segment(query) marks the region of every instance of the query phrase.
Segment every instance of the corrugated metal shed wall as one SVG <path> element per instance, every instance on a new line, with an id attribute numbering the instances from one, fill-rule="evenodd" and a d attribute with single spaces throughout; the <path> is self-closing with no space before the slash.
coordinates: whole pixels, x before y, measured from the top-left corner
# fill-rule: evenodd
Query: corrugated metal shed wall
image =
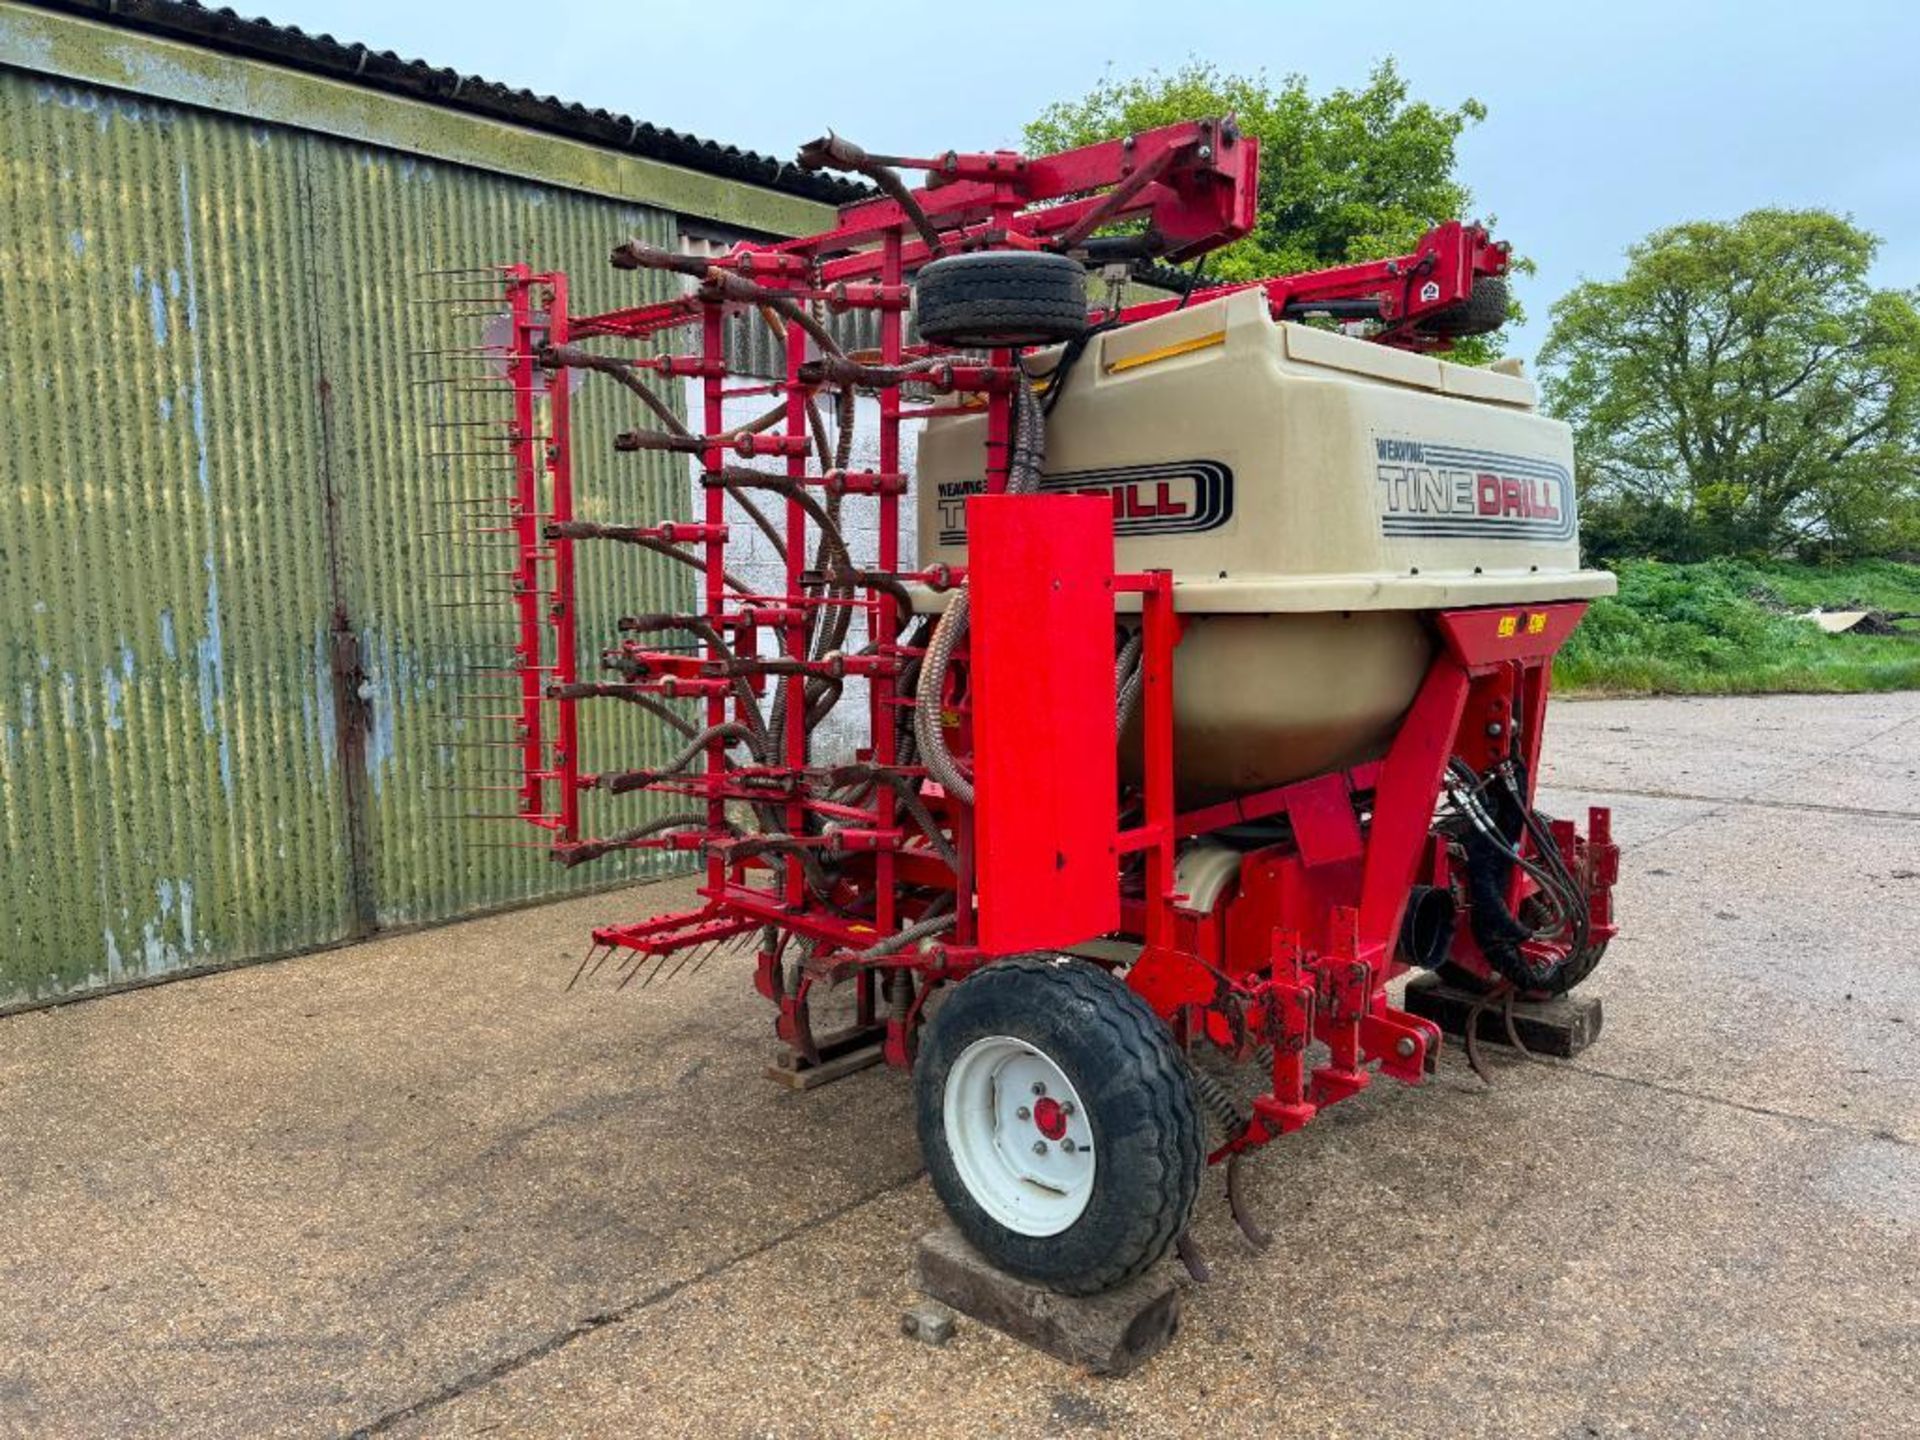
<path id="1" fill-rule="evenodd" d="M 0 273 L 7 323 L 0 327 L 0 599 L 8 623 L 0 651 L 0 1005 L 330 942 L 379 923 L 432 919 L 564 888 L 541 856 L 488 843 L 532 838 L 517 827 L 447 819 L 472 801 L 433 787 L 475 776 L 485 754 L 452 746 L 438 720 L 475 647 L 505 630 L 489 611 L 432 607 L 460 589 L 428 577 L 458 567 L 438 500 L 452 480 L 426 462 L 428 407 L 462 402 L 415 386 L 405 352 L 469 340 L 477 323 L 410 302 L 419 269 L 526 255 L 577 274 L 582 308 L 641 299 L 643 282 L 603 265 L 608 239 L 631 230 L 668 241 L 669 216 L 309 135 L 0 69 Z M 684 477 L 657 458 L 599 474 L 612 415 L 582 392 L 582 484 L 614 510 L 664 515 L 684 506 Z M 364 821 L 350 815 L 329 661 L 336 606 L 360 636 L 372 685 Z M 656 606 L 680 579 L 626 557 L 597 557 L 585 576 L 584 635 L 600 633 L 619 610 Z M 630 758 L 660 744 L 626 715 L 602 720 L 603 742 Z"/>
<path id="2" fill-rule="evenodd" d="M 422 271 L 482 266 L 509 255 L 569 271 L 576 311 L 607 309 L 665 295 L 668 276 L 614 271 L 605 261 L 611 242 L 629 233 L 670 249 L 676 230 L 672 216 L 383 152 L 311 141 L 316 272 L 341 299 L 321 328 L 322 368 L 331 385 L 329 454 L 338 506 L 346 604 L 360 637 L 372 712 L 367 748 L 369 843 L 378 924 L 425 921 L 562 889 L 562 874 L 534 850 L 541 837 L 524 825 L 452 819 L 454 812 L 509 809 L 508 796 L 485 793 L 515 757 L 471 746 L 509 733 L 507 724 L 470 718 L 513 708 L 495 699 L 511 682 L 469 671 L 505 658 L 512 636 L 505 581 L 481 574 L 510 564 L 496 537 L 442 534 L 503 523 L 487 514 L 505 487 L 505 448 L 468 422 L 494 422 L 508 414 L 506 392 L 472 393 L 493 363 L 422 354 L 475 343 L 488 321 L 434 300 L 459 298 L 461 281 L 414 281 Z M 673 456 L 613 454 L 610 435 L 633 422 L 612 384 L 583 384 L 574 397 L 576 480 L 585 518 L 620 520 L 685 513 L 687 470 Z M 586 653 L 612 638 L 617 615 L 669 608 L 691 594 L 690 573 L 624 546 L 580 546 L 580 633 Z M 666 759 L 663 738 L 636 708 L 597 706 L 583 720 L 583 762 L 590 768 L 635 768 Z M 602 862 L 574 874 L 569 884 L 603 883 L 623 873 L 621 862 Z M 625 828 L 648 816 L 638 796 L 611 800 Z M 479 452 L 432 462 L 422 457 L 451 449 Z M 635 856 L 624 873 L 643 873 Z"/>

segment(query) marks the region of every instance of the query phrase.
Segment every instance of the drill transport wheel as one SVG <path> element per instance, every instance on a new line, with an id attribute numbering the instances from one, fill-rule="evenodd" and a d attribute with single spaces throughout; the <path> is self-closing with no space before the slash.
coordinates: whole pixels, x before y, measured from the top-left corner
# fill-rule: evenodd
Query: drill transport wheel
<path id="1" fill-rule="evenodd" d="M 1204 1166 L 1204 1133 L 1186 1062 L 1165 1026 L 1141 998 L 1100 967 L 1062 957 L 1022 957 L 992 964 L 961 983 L 929 1022 L 915 1071 L 921 1147 L 935 1190 L 963 1235 L 988 1261 L 1006 1272 L 1068 1294 L 1095 1294 L 1124 1283 L 1157 1263 L 1187 1226 Z"/>
<path id="2" fill-rule="evenodd" d="M 920 337 L 940 344 L 975 350 L 1056 343 L 1076 338 L 1087 329 L 1086 274 L 1080 262 L 1056 254 L 1015 251 L 957 255 L 933 261 L 920 270 L 913 286 Z"/>

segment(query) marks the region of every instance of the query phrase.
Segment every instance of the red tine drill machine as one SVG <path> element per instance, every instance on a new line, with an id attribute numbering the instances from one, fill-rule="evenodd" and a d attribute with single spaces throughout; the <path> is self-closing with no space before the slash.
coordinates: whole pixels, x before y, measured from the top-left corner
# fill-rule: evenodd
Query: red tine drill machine
<path id="1" fill-rule="evenodd" d="M 620 953 L 623 977 L 745 954 L 799 1070 L 867 1045 L 915 1075 L 922 1145 L 936 1190 L 968 1238 L 1001 1268 L 1075 1294 L 1113 1287 L 1181 1245 L 1206 1164 L 1225 1163 L 1235 1218 L 1258 1237 L 1235 1182 L 1238 1159 L 1385 1076 L 1418 1084 L 1440 1046 L 1439 1028 L 1395 1005 L 1387 984 L 1413 968 L 1442 969 L 1491 995 L 1561 992 L 1590 974 L 1613 931 L 1608 813 L 1592 810 L 1586 834 L 1533 808 L 1551 657 L 1611 577 L 1579 569 L 1570 443 L 1517 374 L 1448 363 L 1446 349 L 1505 320 L 1507 251 L 1475 224 L 1440 224 L 1411 253 L 1304 275 L 1209 286 L 1129 305 L 1117 278 L 1206 256 L 1256 225 L 1258 145 L 1227 120 L 1195 120 L 1044 158 L 1002 152 L 878 158 L 832 136 L 802 148 L 801 165 L 859 173 L 876 185 L 825 233 L 696 256 L 625 242 L 612 263 L 685 277 L 676 298 L 603 314 L 570 315 L 565 275 L 506 267 L 515 493 L 519 810 L 566 866 L 633 849 L 684 851 L 702 867 L 699 908 L 596 929 L 592 959 Z M 632 392 L 639 422 L 613 448 L 684 455 L 698 479 L 695 513 L 600 524 L 575 517 L 568 393 L 579 371 Z M 621 546 L 683 566 L 691 585 L 682 610 L 622 617 L 615 635 L 576 634 L 575 553 L 582 544 Z M 578 758 L 583 707 L 642 705 L 676 736 L 678 754 L 651 768 L 584 774 Z M 741 315 L 778 333 L 785 375 L 749 383 L 729 362 Z M 756 587 L 729 569 L 729 538 L 750 525 L 781 557 L 783 583 Z M 583 836 L 580 801 L 587 790 L 632 797 L 634 825 Z M 851 986 L 851 1028 L 816 1036 L 812 1002 Z M 857 708 L 858 741 L 825 745 L 825 720 Z M 729 403 L 759 393 L 776 402 L 750 423 L 728 423 Z M 857 468 L 850 434 L 862 407 L 878 431 Z M 856 546 L 843 517 L 870 506 L 877 539 Z M 840 341 L 853 314 L 872 317 L 865 350 Z M 1089 273 L 1108 276 L 1109 301 L 1089 306 Z"/>

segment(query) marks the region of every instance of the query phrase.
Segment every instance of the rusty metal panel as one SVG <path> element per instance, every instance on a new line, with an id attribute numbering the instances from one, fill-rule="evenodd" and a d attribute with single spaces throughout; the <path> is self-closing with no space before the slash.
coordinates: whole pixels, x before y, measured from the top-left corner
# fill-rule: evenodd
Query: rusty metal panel
<path id="1" fill-rule="evenodd" d="M 605 252 L 627 233 L 671 245 L 675 221 L 665 212 L 10 70 L 0 70 L 1 393 L 8 422 L 0 471 L 0 1007 L 331 943 L 382 925 L 439 919 L 659 869 L 659 858 L 628 855 L 572 876 L 553 868 L 526 827 L 465 817 L 487 805 L 483 736 L 486 679 L 466 673 L 506 634 L 507 604 L 449 572 L 477 568 L 448 534 L 466 515 L 441 501 L 489 494 L 488 475 L 429 455 L 462 431 L 434 427 L 495 403 L 416 383 L 434 368 L 409 352 L 473 343 L 488 319 L 429 305 L 419 271 L 527 256 L 577 274 L 576 310 L 650 299 L 663 278 L 611 271 Z M 627 423 L 612 387 L 594 387 L 575 408 L 584 514 L 609 520 L 685 513 L 689 474 L 671 457 L 620 456 L 592 442 Z M 681 608 L 688 583 L 667 561 L 597 551 L 582 557 L 582 638 L 592 646 L 622 612 Z M 592 769 L 665 758 L 666 739 L 636 712 L 613 709 L 588 729 L 583 760 Z M 359 666 L 363 695 L 334 680 Z"/>
<path id="2" fill-rule="evenodd" d="M 0 70 L 0 400 L 7 418 L 0 467 L 0 1006 L 327 942 L 350 932 L 345 834 L 330 705 L 327 569 L 317 468 L 322 436 L 311 387 L 318 318 L 309 289 L 288 282 L 302 271 L 303 141 L 284 132 Z"/>
<path id="3" fill-rule="evenodd" d="M 330 481 L 338 500 L 346 609 L 359 636 L 368 689 L 366 829 L 376 919 L 381 925 L 437 920 L 497 904 L 659 871 L 673 860 L 634 852 L 570 874 L 550 864 L 538 833 L 519 822 L 473 817 L 511 812 L 510 783 L 513 753 L 475 747 L 513 737 L 512 721 L 480 718 L 514 709 L 497 699 L 513 682 L 473 670 L 506 659 L 512 640 L 512 604 L 503 592 L 513 550 L 478 532 L 503 522 L 488 499 L 508 489 L 507 452 L 492 424 L 510 413 L 505 392 L 487 390 L 498 363 L 470 356 L 431 355 L 507 334 L 497 287 L 481 276 L 423 278 L 423 272 L 482 267 L 524 257 L 540 268 L 569 271 L 577 313 L 660 298 L 671 277 L 611 269 L 607 252 L 629 234 L 661 247 L 675 244 L 674 216 L 379 150 L 314 140 L 310 197 L 316 274 L 329 307 L 320 342 L 328 408 Z M 582 518 L 625 521 L 687 514 L 689 473 L 681 457 L 613 453 L 611 436 L 634 423 L 616 386 L 584 386 L 574 400 L 576 484 Z M 593 647 L 613 641 L 617 615 L 685 607 L 692 573 L 628 547 L 588 546 L 580 550 L 580 634 L 588 673 Z M 632 708 L 609 704 L 583 717 L 583 765 L 590 770 L 660 763 L 668 756 L 663 729 Z M 613 830 L 637 823 L 632 797 L 621 797 Z M 589 834 L 599 814 L 587 796 Z"/>

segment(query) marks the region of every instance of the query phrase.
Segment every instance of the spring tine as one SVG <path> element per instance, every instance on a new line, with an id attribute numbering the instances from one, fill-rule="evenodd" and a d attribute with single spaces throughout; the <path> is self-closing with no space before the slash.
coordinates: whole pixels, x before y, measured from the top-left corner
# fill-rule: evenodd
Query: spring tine
<path id="1" fill-rule="evenodd" d="M 1189 1230 L 1183 1230 L 1176 1240 L 1176 1252 L 1193 1282 L 1197 1284 L 1208 1284 L 1211 1279 L 1210 1267 L 1198 1242 Z"/>
<path id="2" fill-rule="evenodd" d="M 496 264 L 476 266 L 435 268 L 412 272 L 415 278 L 423 279 L 439 277 L 474 275 L 486 275 L 496 277 L 496 284 L 499 277 L 503 276 L 510 267 Z"/>
<path id="3" fill-rule="evenodd" d="M 1237 1151 L 1228 1158 L 1226 1168 L 1226 1189 L 1231 1214 L 1248 1241 L 1258 1250 L 1266 1250 L 1272 1244 L 1272 1235 L 1256 1222 L 1240 1191 L 1240 1166 L 1246 1152 Z"/>
<path id="4" fill-rule="evenodd" d="M 1510 1046 L 1525 1060 L 1535 1061 L 1539 1058 L 1532 1053 L 1526 1045 L 1518 1032 L 1514 1009 L 1515 1002 L 1518 996 L 1518 991 L 1510 985 L 1503 1006 L 1502 1015 L 1506 1037 Z"/>
<path id="5" fill-rule="evenodd" d="M 1491 989 L 1484 993 L 1470 1009 L 1466 1018 L 1464 1052 L 1470 1068 L 1486 1087 L 1492 1088 L 1495 1082 L 1479 1051 L 1479 1022 L 1488 1006 L 1499 994 L 1498 989 Z"/>

